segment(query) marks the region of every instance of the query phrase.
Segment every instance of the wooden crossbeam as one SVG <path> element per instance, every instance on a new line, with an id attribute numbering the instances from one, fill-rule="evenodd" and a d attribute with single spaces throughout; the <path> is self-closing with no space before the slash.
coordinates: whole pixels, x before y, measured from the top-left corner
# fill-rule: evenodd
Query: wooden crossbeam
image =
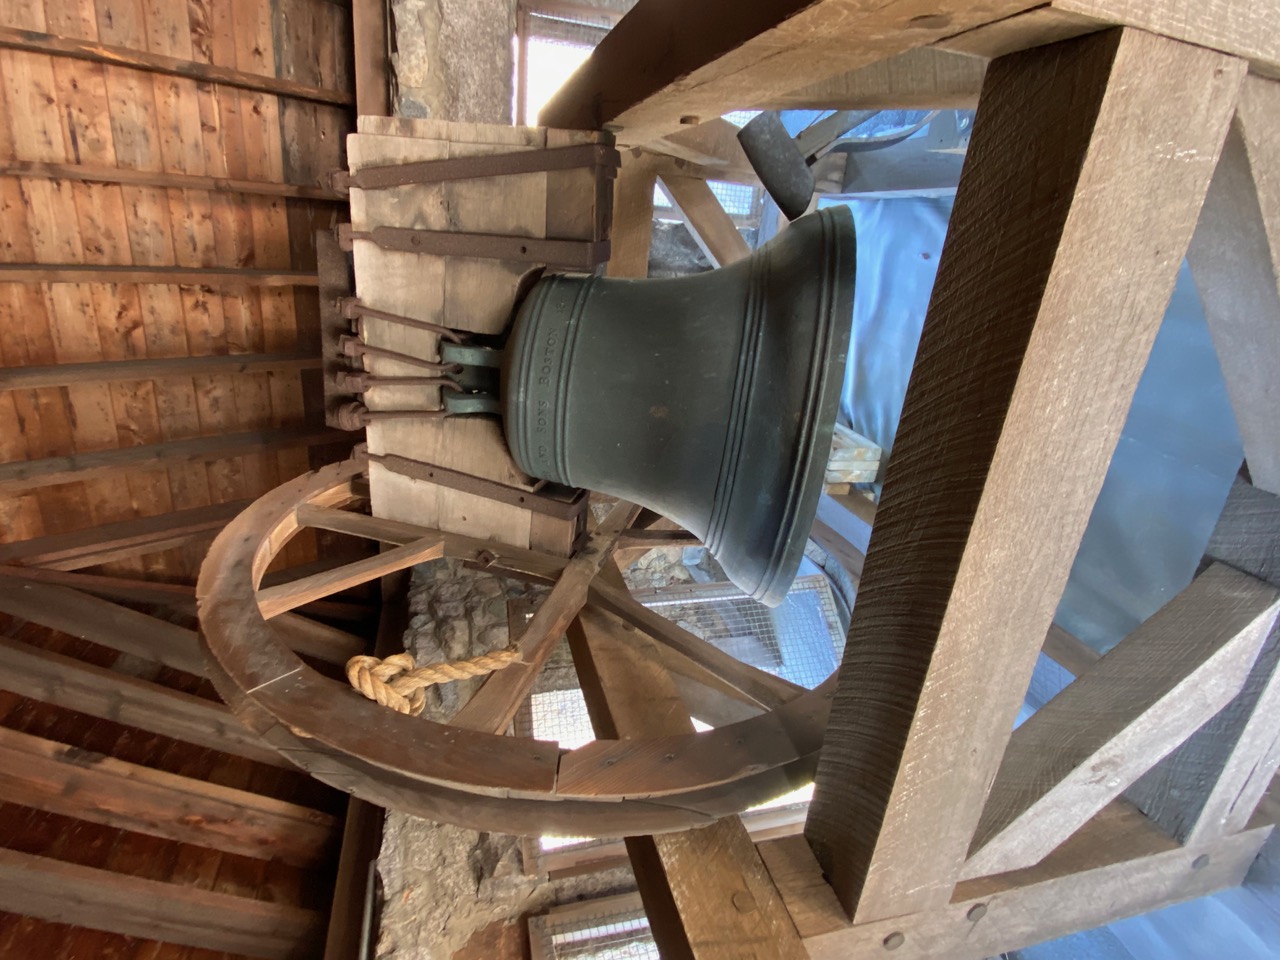
<path id="1" fill-rule="evenodd" d="M 657 165 L 646 156 L 636 157 L 625 154 L 614 185 L 610 260 L 606 266 L 607 275 L 618 277 L 647 277 L 653 226 L 653 197 L 657 179 Z"/>
<path id="2" fill-rule="evenodd" d="M 1183 842 L 1206 841 L 1244 829 L 1280 765 L 1280 628 L 1274 626 L 1239 696 L 1129 790 L 1127 796 L 1164 829 Z M 1244 483 L 1235 484 L 1207 549 L 1207 557 L 1224 562 L 1280 588 L 1280 498 Z"/>
<path id="3" fill-rule="evenodd" d="M 981 59 L 937 47 L 921 47 L 797 89 L 772 93 L 753 106 L 760 109 L 835 109 L 839 110 L 888 109 L 971 109 L 976 106 L 986 66 Z"/>
<path id="4" fill-rule="evenodd" d="M 805 950 L 740 818 L 730 816 L 702 829 L 652 837 L 627 837 L 626 845 L 653 934 L 664 957 L 684 957 L 693 960 L 732 960 L 750 955 L 788 960 L 804 960 Z M 569 642 L 595 732 L 605 738 L 644 738 L 693 733 L 688 709 L 648 638 L 626 633 L 616 619 L 600 610 L 584 610 L 569 628 Z M 613 588 L 621 587 L 621 575 L 612 563 L 601 578 Z"/>
<path id="5" fill-rule="evenodd" d="M 1228 0 L 1207 0 L 1190 4 L 1176 0 L 1054 0 L 1052 6 L 1055 11 L 1087 18 L 1100 25 L 1126 25 L 1245 58 L 1254 72 L 1271 77 L 1280 77 L 1280 33 L 1274 28 L 1280 17 L 1280 5 L 1274 0 L 1251 0 L 1243 4 Z"/>
<path id="6" fill-rule="evenodd" d="M 550 593 L 538 607 L 518 643 L 522 663 L 490 675 L 473 697 L 458 711 L 452 722 L 456 726 L 496 733 L 506 732 L 520 706 L 527 698 L 539 673 L 567 628 L 586 603 L 590 584 L 610 558 L 618 538 L 640 512 L 640 506 L 620 500 L 591 535 L 586 545 L 571 559 Z"/>
<path id="7" fill-rule="evenodd" d="M 1233 699 L 1243 686 L 1280 610 L 1280 591 L 1264 582 L 1216 564 L 1109 652 L 1086 675 L 1067 687 L 1014 731 L 987 800 L 962 874 L 964 878 L 1009 872 L 1038 862 Z"/>
<path id="8" fill-rule="evenodd" d="M 684 214 L 691 232 L 699 246 L 715 266 L 726 266 L 750 255 L 751 250 L 718 199 L 704 180 L 667 174 L 662 176 L 661 181 L 671 200 Z"/>
<path id="9" fill-rule="evenodd" d="M 245 728 L 224 705 L 25 644 L 0 636 L 0 689 L 93 717 L 104 719 L 274 766 L 292 769 L 292 765 Z"/>
<path id="10" fill-rule="evenodd" d="M 113 183 L 162 189 L 199 190 L 214 192 L 283 197 L 318 201 L 347 202 L 347 196 L 325 187 L 276 182 L 251 180 L 84 164 L 68 164 L 8 159 L 0 159 L 0 176 L 9 176 L 94 183 Z"/>
<path id="11" fill-rule="evenodd" d="M 1239 885 L 1272 832 L 1271 826 L 1256 828 L 1220 841 L 1179 846 L 1128 805 L 1119 801 L 1106 809 L 1070 841 L 1035 867 L 1005 875 L 961 882 L 950 903 L 937 910 L 848 926 L 832 913 L 836 906 L 805 915 L 813 926 L 804 943 L 812 960 L 882 960 L 888 955 L 916 960 L 979 960 Z M 777 881 L 809 883 L 790 894 L 786 886 L 781 890 L 790 906 L 823 882 L 814 861 L 772 874 Z M 775 859 L 765 856 L 773 870 Z M 885 949 L 895 943 L 892 955 Z"/>
<path id="12" fill-rule="evenodd" d="M 0 495 L 13 495 L 21 492 L 64 483 L 103 478 L 124 470 L 154 469 L 179 464 L 210 462 L 268 450 L 352 443 L 352 435 L 338 431 L 293 428 L 221 435 L 9 463 L 0 465 Z"/>
<path id="13" fill-rule="evenodd" d="M 205 663 L 196 632 L 168 621 L 147 615 L 90 594 L 62 586 L 0 576 L 0 610 L 41 625 L 133 655 L 199 676 L 204 675 Z M 291 650 L 334 663 L 343 663 L 352 656 L 363 651 L 365 643 L 361 638 L 299 615 L 285 613 L 275 621 Z"/>
<path id="14" fill-rule="evenodd" d="M 0 610 L 52 629 L 198 676 L 203 675 L 204 663 L 194 632 L 174 624 L 71 589 L 49 585 L 16 581 L 5 578 L 0 580 Z"/>
<path id="15" fill-rule="evenodd" d="M 316 810 L 252 793 L 137 765 L 9 729 L 0 727 L 0 785 L 7 802 L 121 829 L 259 859 L 274 859 L 307 869 L 326 862 L 335 833 L 334 817 Z"/>
<path id="16" fill-rule="evenodd" d="M 174 377 L 240 375 L 269 372 L 295 372 L 321 368 L 321 357 L 298 354 L 280 353 L 276 354 L 250 354 L 106 361 L 100 362 L 0 368 L 0 390 L 32 389 L 67 386 L 85 383 L 134 381 Z"/>
<path id="17" fill-rule="evenodd" d="M 592 600 L 600 607 L 641 631 L 660 645 L 667 647 L 713 673 L 763 706 L 773 709 L 798 696 L 804 688 L 738 660 L 633 599 L 628 592 L 610 584 L 599 581 L 591 587 Z M 670 664 L 670 669 L 680 669 L 674 664 Z"/>
<path id="18" fill-rule="evenodd" d="M 322 918 L 314 911 L 269 901 L 231 895 L 178 884 L 164 883 L 0 848 L 0 909 L 53 922 L 111 932 L 147 940 L 156 940 L 270 960 L 287 960 L 311 954 L 323 934 Z"/>
<path id="19" fill-rule="evenodd" d="M 1245 65 L 1214 53 L 1134 31 L 1112 31 L 995 60 L 987 70 L 979 112 L 877 517 L 826 735 L 806 834 L 846 910 L 863 922 L 929 909 L 947 903 L 1007 740 L 1169 297 L 1234 106 Z"/>
<path id="20" fill-rule="evenodd" d="M 215 534 L 252 501 L 241 500 L 102 525 L 70 533 L 53 535 L 0 545 L 0 563 L 18 562 L 30 566 L 42 566 L 53 570 L 70 571 L 126 558 L 160 551 Z"/>
<path id="21" fill-rule="evenodd" d="M 151 52 L 97 43 L 90 40 L 55 36 L 34 31 L 6 28 L 0 28 L 0 48 L 79 59 L 119 67 L 128 67 L 144 71 L 322 103 L 344 106 L 354 103 L 354 96 L 347 92 L 317 88 L 288 79 L 249 73 L 209 63 L 179 59 Z"/>
<path id="22" fill-rule="evenodd" d="M 542 111 L 539 122 L 555 127 L 616 129 L 620 142 L 639 145 L 690 124 L 764 102 L 782 92 L 805 87 L 1035 6 L 1034 0 L 998 0 L 977 6 L 957 0 L 932 4 L 928 15 L 921 15 L 918 5 L 902 2 L 853 7 L 843 0 L 772 0 L 744 6 L 731 0 L 707 0 L 684 10 L 679 31 L 672 31 L 670 6 L 660 0 L 641 0 L 602 41 L 591 57 Z"/>
<path id="23" fill-rule="evenodd" d="M 80 264 L 2 263 L 0 267 L 0 283 L 122 283 L 189 285 L 221 290 L 265 287 L 318 286 L 316 273 L 302 270 L 271 270 L 252 268 L 118 265 L 114 264 Z"/>
<path id="24" fill-rule="evenodd" d="M 1280 366 L 1280 191 L 1269 184 L 1280 172 L 1280 83 L 1251 77 L 1243 88 L 1238 110 L 1208 192 L 1188 256 L 1243 441 L 1253 485 L 1280 494 L 1280 432 L 1275 428 L 1280 415 L 1280 386 L 1275 375 Z"/>

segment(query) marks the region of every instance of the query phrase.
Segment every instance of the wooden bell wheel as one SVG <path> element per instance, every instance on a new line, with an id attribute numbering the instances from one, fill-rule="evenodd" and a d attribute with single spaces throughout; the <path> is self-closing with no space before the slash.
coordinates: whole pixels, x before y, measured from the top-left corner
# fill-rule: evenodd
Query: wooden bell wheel
<path id="1" fill-rule="evenodd" d="M 658 833 L 701 825 L 773 797 L 811 780 L 826 721 L 834 678 L 810 691 L 739 661 L 636 602 L 605 565 L 637 509 L 621 503 L 568 559 L 381 519 L 352 510 L 363 465 L 349 460 L 297 478 L 258 500 L 223 530 L 206 557 L 198 583 L 201 629 L 213 682 L 239 718 L 281 753 L 322 781 L 378 804 L 438 820 L 507 833 L 563 833 L 613 836 Z M 495 574 L 554 585 L 519 639 L 521 662 L 491 675 L 447 724 L 398 713 L 315 671 L 289 649 L 270 621 L 274 616 L 358 582 L 440 556 L 482 564 Z M 598 740 L 569 751 L 552 741 L 504 735 L 559 638 L 572 625 L 579 632 L 595 630 L 658 659 L 667 672 L 732 706 L 738 719 L 704 732 Z M 263 574 L 291 537 L 304 527 L 337 531 L 395 545 L 378 556 L 278 587 L 260 589 Z M 575 664 L 586 689 L 593 666 L 574 650 Z"/>

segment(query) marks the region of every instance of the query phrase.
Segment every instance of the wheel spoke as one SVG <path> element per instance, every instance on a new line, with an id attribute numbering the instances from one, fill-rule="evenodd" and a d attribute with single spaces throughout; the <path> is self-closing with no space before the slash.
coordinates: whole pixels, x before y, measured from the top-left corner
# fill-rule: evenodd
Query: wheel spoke
<path id="1" fill-rule="evenodd" d="M 618 536 L 629 525 L 640 507 L 621 500 L 589 538 L 585 546 L 569 562 L 550 593 L 534 614 L 518 644 L 523 663 L 491 675 L 451 721 L 454 725 L 476 730 L 501 733 L 507 729 L 561 636 L 586 603 L 590 585 L 610 557 Z"/>
<path id="2" fill-rule="evenodd" d="M 269 619 L 307 603 L 413 565 L 443 556 L 443 543 L 439 535 L 433 535 L 380 554 L 353 562 L 344 566 L 257 591 L 257 600 L 263 617 Z"/>

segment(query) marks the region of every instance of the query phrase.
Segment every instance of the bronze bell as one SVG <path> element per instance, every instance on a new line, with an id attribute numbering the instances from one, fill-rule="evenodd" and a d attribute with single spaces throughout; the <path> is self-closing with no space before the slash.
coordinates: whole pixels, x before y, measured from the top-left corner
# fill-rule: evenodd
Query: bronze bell
<path id="1" fill-rule="evenodd" d="M 846 364 L 853 305 L 856 242 L 852 215 L 840 206 L 801 218 L 746 260 L 704 274 L 674 279 L 613 279 L 579 275 L 546 275 L 520 304 L 507 347 L 502 387 L 505 435 L 517 465 L 531 476 L 627 498 L 674 520 L 702 539 L 736 586 L 771 607 L 782 601 L 796 574 L 820 496 Z"/>

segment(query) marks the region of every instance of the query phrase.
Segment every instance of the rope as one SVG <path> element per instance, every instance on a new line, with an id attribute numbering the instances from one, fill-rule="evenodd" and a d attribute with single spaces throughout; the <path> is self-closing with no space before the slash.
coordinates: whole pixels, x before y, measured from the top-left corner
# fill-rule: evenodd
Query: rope
<path id="1" fill-rule="evenodd" d="M 347 662 L 346 673 L 351 686 L 366 697 L 399 712 L 414 716 L 420 715 L 425 707 L 425 689 L 432 685 L 486 675 L 520 662 L 521 658 L 516 644 L 506 648 L 481 654 L 465 660 L 427 664 L 418 668 L 412 655 L 406 652 L 392 655 L 382 659 L 373 656 L 357 655 Z"/>

